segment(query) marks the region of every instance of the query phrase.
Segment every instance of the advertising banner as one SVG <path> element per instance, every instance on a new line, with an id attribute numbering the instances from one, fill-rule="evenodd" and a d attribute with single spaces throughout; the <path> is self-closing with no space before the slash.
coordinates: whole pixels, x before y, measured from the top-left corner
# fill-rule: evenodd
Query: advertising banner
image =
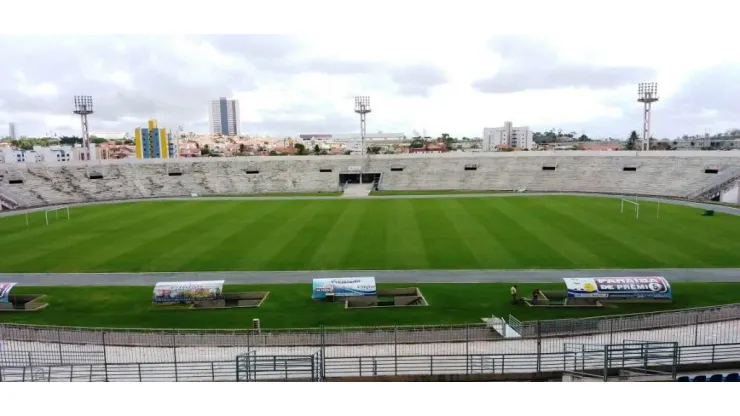
<path id="1" fill-rule="evenodd" d="M 325 299 L 327 294 L 331 294 L 337 297 L 372 296 L 377 295 L 376 283 L 374 277 L 349 277 L 347 278 L 321 279 L 313 279 L 312 299 L 319 300 Z"/>
<path id="2" fill-rule="evenodd" d="M 8 303 L 9 301 L 8 296 L 10 292 L 10 290 L 18 283 L 12 282 L 0 282 L 0 303 Z"/>
<path id="3" fill-rule="evenodd" d="M 160 282 L 155 285 L 153 293 L 153 303 L 190 303 L 197 300 L 218 299 L 221 295 L 223 290 L 224 280 L 217 281 L 201 281 L 179 282 Z"/>
<path id="4" fill-rule="evenodd" d="M 568 293 L 568 297 L 579 298 L 589 297 L 594 298 L 629 299 L 651 298 L 654 299 L 672 299 L 672 294 L 671 289 L 667 280 L 662 277 L 598 277 L 596 278 L 564 278 Z"/>

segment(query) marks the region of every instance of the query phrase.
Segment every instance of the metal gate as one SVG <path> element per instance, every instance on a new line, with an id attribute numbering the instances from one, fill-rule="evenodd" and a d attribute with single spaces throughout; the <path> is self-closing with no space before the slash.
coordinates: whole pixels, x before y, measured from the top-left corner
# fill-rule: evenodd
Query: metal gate
<path id="1" fill-rule="evenodd" d="M 323 380 L 322 371 L 323 362 L 320 352 L 309 355 L 257 355 L 254 350 L 236 357 L 236 382 L 263 381 L 310 381 L 314 382 Z"/>

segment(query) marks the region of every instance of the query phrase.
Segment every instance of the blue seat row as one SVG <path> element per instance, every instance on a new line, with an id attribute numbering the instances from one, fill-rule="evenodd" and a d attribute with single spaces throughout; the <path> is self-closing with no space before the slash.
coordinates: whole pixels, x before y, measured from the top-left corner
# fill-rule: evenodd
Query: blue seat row
<path id="1" fill-rule="evenodd" d="M 682 382 L 740 382 L 740 374 L 736 373 L 731 373 L 726 375 L 718 374 L 711 375 L 708 379 L 705 375 L 694 376 L 693 379 L 688 376 L 684 376 L 678 377 L 677 381 Z"/>

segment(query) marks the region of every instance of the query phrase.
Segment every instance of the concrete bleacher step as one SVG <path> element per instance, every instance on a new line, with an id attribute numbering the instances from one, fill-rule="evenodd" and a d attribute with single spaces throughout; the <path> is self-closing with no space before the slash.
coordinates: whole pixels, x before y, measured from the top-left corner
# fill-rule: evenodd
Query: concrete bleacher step
<path id="1" fill-rule="evenodd" d="M 349 184 L 344 187 L 343 197 L 369 197 L 372 190 L 373 186 L 372 184 Z"/>

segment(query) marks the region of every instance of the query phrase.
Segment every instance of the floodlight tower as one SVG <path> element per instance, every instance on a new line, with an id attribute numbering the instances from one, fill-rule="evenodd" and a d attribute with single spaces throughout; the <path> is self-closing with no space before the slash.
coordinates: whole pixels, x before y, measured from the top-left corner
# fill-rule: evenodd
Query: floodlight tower
<path id="1" fill-rule="evenodd" d="M 651 110 L 651 103 L 659 101 L 657 82 L 652 82 L 650 83 L 642 83 L 638 84 L 638 101 L 644 104 L 643 132 L 642 151 L 649 151 L 650 147 L 650 132 Z"/>
<path id="2" fill-rule="evenodd" d="M 370 98 L 367 96 L 356 96 L 355 99 L 355 109 L 354 111 L 360 115 L 361 129 L 361 154 L 364 154 L 365 150 L 364 142 L 366 135 L 366 115 L 371 112 L 370 102 Z"/>
<path id="3" fill-rule="evenodd" d="M 85 160 L 90 161 L 91 159 L 91 153 L 89 137 L 88 123 L 87 116 L 93 113 L 93 101 L 91 96 L 74 96 L 74 114 L 80 115 L 81 119 L 82 135 Z"/>

